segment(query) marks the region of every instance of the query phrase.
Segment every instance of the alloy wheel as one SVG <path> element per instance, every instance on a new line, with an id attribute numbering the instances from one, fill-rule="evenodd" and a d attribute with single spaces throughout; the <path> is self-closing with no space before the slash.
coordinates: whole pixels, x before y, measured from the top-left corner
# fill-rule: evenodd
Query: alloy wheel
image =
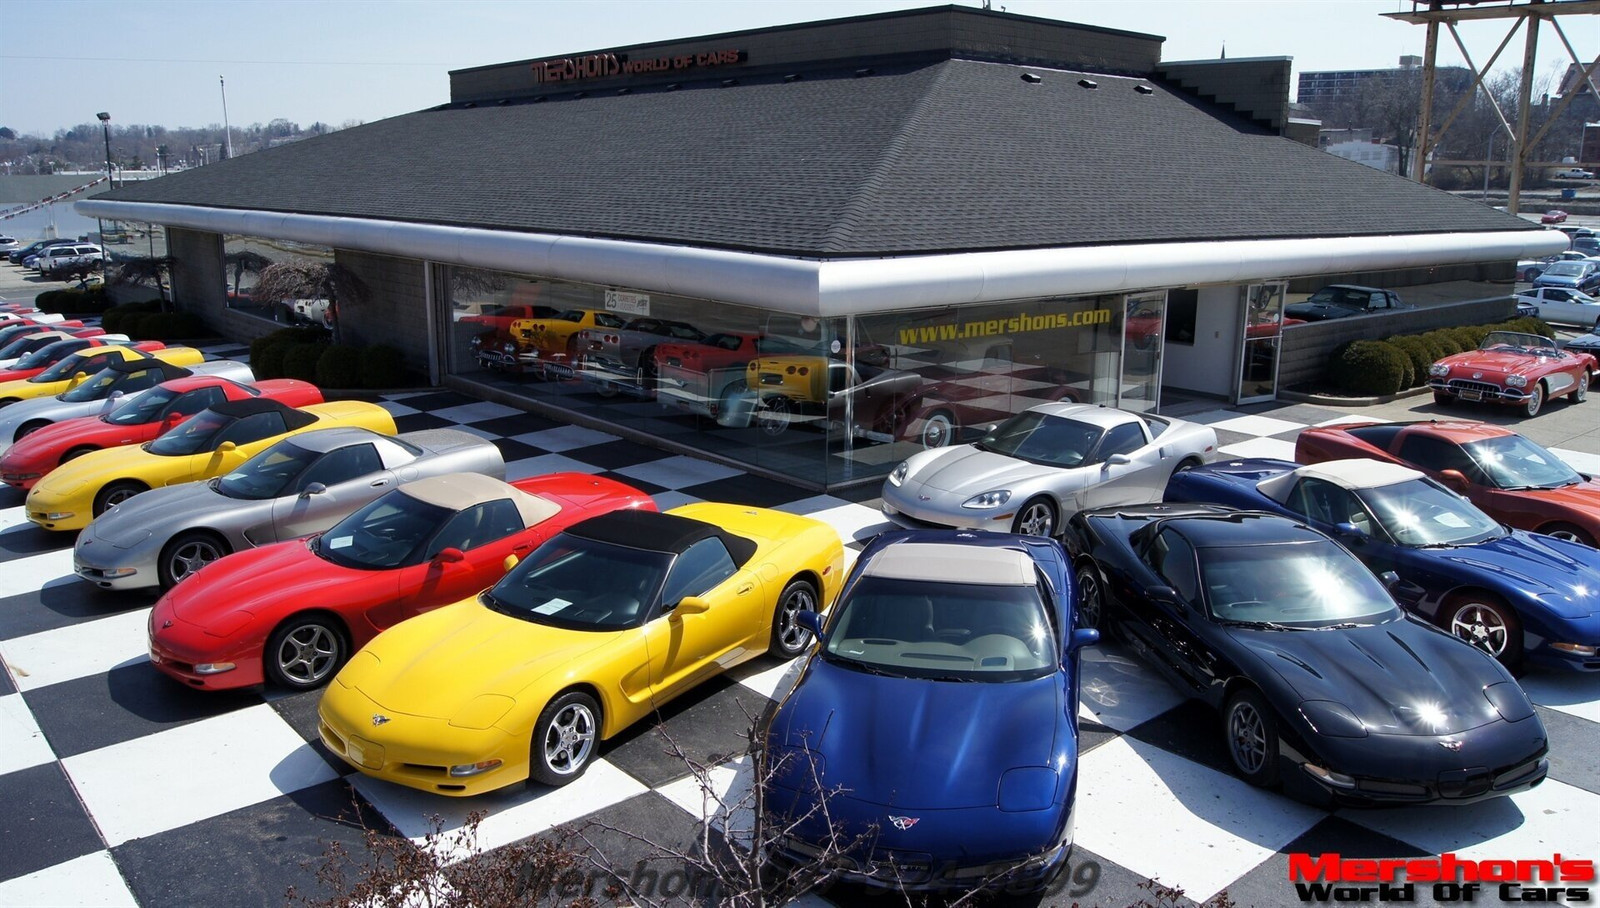
<path id="1" fill-rule="evenodd" d="M 1267 760 L 1266 733 L 1262 717 L 1250 702 L 1241 701 L 1235 703 L 1229 714 L 1228 741 L 1231 755 L 1236 765 L 1247 775 L 1253 775 L 1261 771 Z"/>
<path id="2" fill-rule="evenodd" d="M 560 710 L 551 722 L 544 740 L 544 759 L 552 772 L 563 776 L 576 774 L 586 763 L 594 746 L 596 734 L 596 724 L 594 714 L 582 703 L 570 703 Z"/>
<path id="3" fill-rule="evenodd" d="M 1504 654 L 1509 640 L 1509 630 L 1503 617 L 1493 608 L 1480 603 L 1469 603 L 1460 607 L 1452 617 L 1450 628 L 1454 635 L 1498 658 Z"/>
<path id="4" fill-rule="evenodd" d="M 278 668 L 284 676 L 300 684 L 311 685 L 318 683 L 330 673 L 336 665 L 339 651 L 339 644 L 332 630 L 320 624 L 310 624 L 295 630 L 285 637 L 277 652 Z"/>

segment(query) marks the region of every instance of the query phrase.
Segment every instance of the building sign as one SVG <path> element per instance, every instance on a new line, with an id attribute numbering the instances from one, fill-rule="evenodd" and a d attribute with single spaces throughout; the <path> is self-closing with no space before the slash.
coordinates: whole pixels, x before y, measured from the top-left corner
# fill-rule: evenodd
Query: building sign
<path id="1" fill-rule="evenodd" d="M 629 75 L 671 72 L 741 63 L 747 59 L 746 51 L 735 49 L 674 55 L 634 60 L 624 55 L 605 53 L 538 61 L 530 65 L 539 84 Z"/>
<path id="2" fill-rule="evenodd" d="M 648 316 L 650 308 L 650 296 L 643 294 L 611 290 L 606 290 L 604 303 L 607 311 L 634 316 Z"/>

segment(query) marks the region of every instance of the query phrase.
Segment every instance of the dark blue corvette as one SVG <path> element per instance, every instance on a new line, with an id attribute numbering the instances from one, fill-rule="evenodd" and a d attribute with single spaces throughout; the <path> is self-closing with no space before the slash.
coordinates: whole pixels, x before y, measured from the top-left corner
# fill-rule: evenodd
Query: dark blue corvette
<path id="1" fill-rule="evenodd" d="M 1371 460 L 1343 460 L 1303 466 L 1280 460 L 1253 459 L 1215 463 L 1173 477 L 1165 491 L 1168 502 L 1202 502 L 1288 514 L 1336 537 L 1375 573 L 1393 572 L 1401 578 L 1392 591 L 1405 607 L 1486 651 L 1514 670 L 1525 660 L 1553 668 L 1600 671 L 1600 552 L 1581 544 L 1504 527 L 1464 499 L 1416 471 Z"/>
<path id="2" fill-rule="evenodd" d="M 780 844 L 791 859 L 810 859 L 825 851 L 838 854 L 841 878 L 909 889 L 1033 888 L 1046 886 L 1065 864 L 1071 847 L 1077 770 L 1078 649 L 1099 639 L 1097 630 L 1076 628 L 1071 570 L 1061 545 L 1052 539 L 963 531 L 912 531 L 884 533 L 862 552 L 824 628 L 810 615 L 820 642 L 791 693 L 779 704 L 762 731 L 768 817 L 786 828 Z"/>

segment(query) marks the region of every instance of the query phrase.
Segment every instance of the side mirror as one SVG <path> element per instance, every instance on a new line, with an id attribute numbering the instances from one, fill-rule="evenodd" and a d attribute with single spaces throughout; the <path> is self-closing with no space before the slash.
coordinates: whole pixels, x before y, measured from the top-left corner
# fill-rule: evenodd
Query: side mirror
<path id="1" fill-rule="evenodd" d="M 800 610 L 796 616 L 796 623 L 810 632 L 819 641 L 823 640 L 825 636 L 823 629 L 823 617 L 816 612 L 808 610 Z"/>
<path id="2" fill-rule="evenodd" d="M 1092 628 L 1078 628 L 1073 631 L 1068 646 L 1068 652 L 1072 652 L 1085 647 L 1097 644 L 1101 638 L 1099 630 Z"/>
<path id="3" fill-rule="evenodd" d="M 1131 463 L 1132 460 L 1127 454 L 1117 453 L 1107 457 L 1103 464 L 1103 470 L 1115 465 L 1123 465 Z"/>
<path id="4" fill-rule="evenodd" d="M 516 554 L 510 554 L 503 561 L 503 569 L 507 574 L 521 562 Z"/>
<path id="5" fill-rule="evenodd" d="M 1447 469 L 1440 472 L 1439 481 L 1446 487 L 1459 494 L 1465 494 L 1471 485 L 1464 474 L 1458 470 L 1452 469 Z"/>
<path id="6" fill-rule="evenodd" d="M 217 453 L 222 454 L 228 454 L 237 450 L 237 445 L 231 441 L 223 441 L 216 448 Z"/>
<path id="7" fill-rule="evenodd" d="M 74 374 L 69 381 L 70 386 L 75 387 L 83 382 L 87 377 L 87 373 L 83 372 L 79 372 Z"/>
<path id="8" fill-rule="evenodd" d="M 672 608 L 675 614 L 700 614 L 706 612 L 710 609 L 710 603 L 701 597 L 693 596 L 685 596 Z"/>
<path id="9" fill-rule="evenodd" d="M 1181 612 L 1187 611 L 1187 606 L 1174 588 L 1167 586 L 1154 586 L 1146 589 L 1146 597 L 1150 602 L 1170 606 Z"/>
<path id="10" fill-rule="evenodd" d="M 1337 535 L 1354 540 L 1361 540 L 1368 538 L 1368 533 L 1355 524 L 1348 522 L 1343 522 L 1336 525 L 1334 529 Z"/>
<path id="11" fill-rule="evenodd" d="M 112 401 L 116 401 L 124 397 L 125 393 L 121 390 L 114 390 L 108 395 L 108 399 Z"/>
<path id="12" fill-rule="evenodd" d="M 1393 591 L 1400 582 L 1400 577 L 1395 571 L 1386 571 L 1379 574 L 1379 578 L 1387 590 Z"/>
<path id="13" fill-rule="evenodd" d="M 177 412 L 172 412 L 163 417 L 162 423 L 166 428 L 170 428 L 179 424 L 183 420 L 183 416 Z"/>
<path id="14" fill-rule="evenodd" d="M 317 482 L 311 482 L 301 492 L 299 497 L 303 499 L 308 498 L 314 495 L 319 495 L 324 493 L 328 490 L 323 483 Z"/>
<path id="15" fill-rule="evenodd" d="M 446 547 L 435 554 L 432 560 L 436 563 L 441 564 L 448 564 L 461 562 L 465 560 L 465 555 L 459 548 L 451 547 Z"/>

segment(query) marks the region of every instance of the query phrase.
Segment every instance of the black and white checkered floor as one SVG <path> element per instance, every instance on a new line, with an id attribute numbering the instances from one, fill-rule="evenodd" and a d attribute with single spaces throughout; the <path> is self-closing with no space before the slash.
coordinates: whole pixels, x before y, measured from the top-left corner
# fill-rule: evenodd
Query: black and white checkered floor
<path id="1" fill-rule="evenodd" d="M 705 800 L 681 759 L 666 754 L 661 728 L 692 758 L 723 764 L 712 776 L 722 787 L 742 784 L 741 737 L 748 723 L 789 680 L 795 666 L 758 662 L 670 707 L 657 726 L 638 728 L 608 745 L 584 778 L 564 789 L 515 788 L 469 801 L 438 798 L 356 775 L 322 749 L 315 732 L 316 693 L 206 694 L 180 687 L 153 670 L 145 656 L 145 628 L 152 597 L 102 593 L 71 577 L 70 538 L 40 531 L 22 518 L 22 495 L 0 492 L 0 838 L 0 905 L 280 905 L 289 886 L 315 891 L 314 867 L 328 840 L 359 846 L 361 824 L 421 838 L 437 814 L 448 829 L 462 826 L 469 811 L 486 811 L 479 841 L 493 847 L 588 819 L 670 841 L 686 841 Z M 1239 905 L 1280 905 L 1297 901 L 1286 879 L 1286 852 L 1340 851 L 1347 856 L 1413 856 L 1451 851 L 1478 858 L 1593 857 L 1600 799 L 1600 678 L 1535 673 L 1524 679 L 1552 738 L 1551 779 L 1530 793 L 1463 808 L 1324 812 L 1245 785 L 1228 771 L 1216 716 L 1180 696 L 1129 655 L 1109 644 L 1089 651 L 1083 668 L 1083 740 L 1074 864 L 1099 863 L 1094 891 L 1075 886 L 1046 897 L 1048 904 L 1129 905 L 1144 896 L 1136 884 L 1152 876 L 1201 902 L 1224 890 Z M 874 502 L 813 495 L 715 465 L 451 393 L 422 392 L 386 398 L 402 431 L 457 424 L 501 444 L 513 478 L 559 469 L 603 473 L 647 490 L 664 508 L 695 500 L 735 501 L 808 514 L 831 523 L 856 547 L 886 526 Z M 1216 426 L 1226 454 L 1288 456 L 1293 435 L 1306 425 L 1351 418 L 1347 412 L 1286 405 L 1249 413 L 1213 410 L 1190 417 Z M 625 876 L 644 854 L 607 854 Z M 842 901 L 837 891 L 807 902 Z"/>

